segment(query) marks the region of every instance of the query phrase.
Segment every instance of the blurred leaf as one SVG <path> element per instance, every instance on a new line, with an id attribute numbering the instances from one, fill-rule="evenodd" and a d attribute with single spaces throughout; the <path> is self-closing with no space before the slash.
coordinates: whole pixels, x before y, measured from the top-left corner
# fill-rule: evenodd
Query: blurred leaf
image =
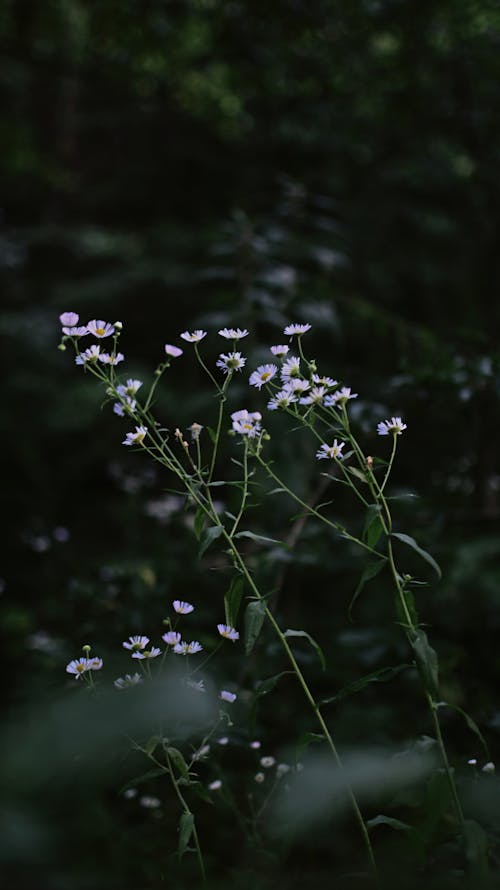
<path id="1" fill-rule="evenodd" d="M 247 538 L 257 543 L 266 544 L 276 544 L 284 546 L 282 541 L 262 536 L 254 533 L 250 531 L 242 531 L 234 535 L 235 538 Z"/>
<path id="2" fill-rule="evenodd" d="M 178 858 L 181 860 L 188 847 L 188 845 L 192 835 L 194 827 L 194 815 L 190 812 L 185 812 L 181 814 L 179 822 Z"/>
<path id="3" fill-rule="evenodd" d="M 424 681 L 426 689 L 434 699 L 438 694 L 438 687 L 439 683 L 438 670 L 438 660 L 436 652 L 430 645 L 427 636 L 423 630 L 419 629 L 410 632 L 410 643 L 414 651 L 419 671 Z"/>
<path id="4" fill-rule="evenodd" d="M 394 667 L 388 667 L 382 668 L 359 679 L 342 688 L 338 693 L 333 696 L 320 700 L 319 705 L 325 705 L 340 701 L 345 698 L 362 690 L 371 683 L 376 682 L 388 682 L 400 673 L 405 670 L 413 668 L 413 665 L 407 664 L 402 664 Z"/>
<path id="5" fill-rule="evenodd" d="M 485 752 L 486 757 L 489 762 L 490 758 L 490 754 L 487 743 L 478 726 L 471 716 L 464 710 L 458 706 L 444 701 L 436 702 L 436 707 L 447 707 L 459 713 L 464 719 L 469 728 L 477 737 L 481 743 Z"/>
<path id="6" fill-rule="evenodd" d="M 284 634 L 285 638 L 295 638 L 299 637 L 306 638 L 315 651 L 321 664 L 323 671 L 326 671 L 326 663 L 323 651 L 317 642 L 307 632 L 300 630 L 293 630 L 287 629 Z"/>
<path id="7" fill-rule="evenodd" d="M 469 867 L 469 877 L 478 883 L 479 887 L 484 886 L 491 886 L 490 881 L 491 875 L 488 858 L 489 841 L 486 833 L 482 827 L 476 821 L 465 819 L 463 826 L 463 832 L 466 856 Z"/>
<path id="8" fill-rule="evenodd" d="M 294 675 L 294 671 L 283 671 L 258 683 L 255 689 L 255 694 L 260 697 L 267 694 L 274 689 L 278 682 L 283 676 L 288 675 Z"/>
<path id="9" fill-rule="evenodd" d="M 443 577 L 440 567 L 431 555 L 427 551 L 423 550 L 411 536 L 401 533 L 397 533 L 393 532 L 391 536 L 403 542 L 421 556 L 426 562 L 432 566 L 439 578 Z"/>
<path id="10" fill-rule="evenodd" d="M 265 616 L 265 603 L 258 600 L 253 600 L 248 604 L 245 612 L 244 627 L 244 632 L 245 650 L 246 656 L 250 654 L 261 631 Z"/>
<path id="11" fill-rule="evenodd" d="M 237 620 L 244 589 L 244 578 L 239 575 L 232 578 L 229 588 L 224 597 L 225 611 L 225 616 L 226 624 L 235 627 Z"/>
<path id="12" fill-rule="evenodd" d="M 295 751 L 296 760 L 298 761 L 304 750 L 314 743 L 320 743 L 326 740 L 326 735 L 308 731 L 301 734 L 296 744 Z"/>
<path id="13" fill-rule="evenodd" d="M 188 781 L 189 781 L 189 769 L 181 752 L 176 747 L 167 747 L 165 750 L 172 763 L 180 776 Z"/>
<path id="14" fill-rule="evenodd" d="M 350 602 L 348 610 L 348 614 L 350 619 L 352 618 L 352 611 L 355 603 L 368 581 L 377 576 L 383 569 L 387 561 L 386 557 L 382 557 L 376 561 L 368 563 L 363 572 Z"/>
<path id="15" fill-rule="evenodd" d="M 196 539 L 199 541 L 201 536 L 203 527 L 205 520 L 205 512 L 201 506 L 198 506 L 196 510 L 194 522 L 194 531 Z"/>
<path id="16" fill-rule="evenodd" d="M 201 558 L 206 551 L 211 545 L 214 541 L 218 539 L 222 534 L 223 530 L 222 526 L 218 525 L 210 527 L 204 531 L 201 540 L 201 544 L 199 550 L 199 557 Z"/>

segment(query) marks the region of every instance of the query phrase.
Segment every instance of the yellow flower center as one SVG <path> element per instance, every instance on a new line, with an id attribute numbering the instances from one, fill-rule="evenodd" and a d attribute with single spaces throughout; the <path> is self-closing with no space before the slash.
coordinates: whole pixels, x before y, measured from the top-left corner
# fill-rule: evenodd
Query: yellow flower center
<path id="1" fill-rule="evenodd" d="M 96 328 L 96 334 L 99 336 L 103 336 L 105 332 L 105 329 L 103 328 Z"/>

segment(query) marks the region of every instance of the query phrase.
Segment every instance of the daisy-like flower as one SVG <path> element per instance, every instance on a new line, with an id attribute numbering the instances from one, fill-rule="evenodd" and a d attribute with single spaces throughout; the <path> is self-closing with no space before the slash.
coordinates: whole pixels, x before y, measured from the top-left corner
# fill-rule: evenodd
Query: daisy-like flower
<path id="1" fill-rule="evenodd" d="M 260 762 L 261 766 L 267 769 L 268 769 L 275 765 L 276 761 L 274 757 L 272 756 L 262 756 L 264 757 L 260 758 Z"/>
<path id="2" fill-rule="evenodd" d="M 87 329 L 90 334 L 100 339 L 108 337 L 114 333 L 115 329 L 115 326 L 103 320 L 94 320 L 87 322 Z"/>
<path id="3" fill-rule="evenodd" d="M 222 781 L 218 779 L 213 781 L 208 785 L 208 789 L 211 791 L 216 791 L 221 789 L 222 785 Z"/>
<path id="4" fill-rule="evenodd" d="M 178 600 L 174 600 L 172 604 L 175 611 L 179 614 L 188 614 L 194 611 L 194 606 L 190 603 Z"/>
<path id="5" fill-rule="evenodd" d="M 208 333 L 204 331 L 199 329 L 191 333 L 187 331 L 180 334 L 180 337 L 186 341 L 191 343 L 200 342 Z"/>
<path id="6" fill-rule="evenodd" d="M 135 432 L 130 432 L 126 434 L 126 439 L 121 443 L 128 446 L 142 443 L 148 431 L 148 428 L 143 426 L 137 426 Z"/>
<path id="7" fill-rule="evenodd" d="M 229 340 L 239 340 L 247 336 L 249 332 L 245 329 L 235 328 L 237 329 L 229 328 L 231 329 L 225 328 L 218 331 L 218 334 L 224 338 Z"/>
<path id="8" fill-rule="evenodd" d="M 88 334 L 88 330 L 86 326 L 63 326 L 62 331 L 66 336 L 80 337 L 84 336 Z"/>
<path id="9" fill-rule="evenodd" d="M 66 672 L 74 675 L 76 680 L 84 673 L 90 669 L 89 659 L 85 658 L 80 658 L 71 661 L 66 667 Z"/>
<path id="10" fill-rule="evenodd" d="M 358 397 L 358 393 L 352 393 L 350 387 L 342 387 L 341 389 L 330 395 L 326 396 L 324 403 L 326 407 L 335 407 L 339 405 L 345 405 L 347 401 Z"/>
<path id="11" fill-rule="evenodd" d="M 254 438 L 261 432 L 261 423 L 260 425 L 261 416 L 260 412 L 249 412 L 245 409 L 233 413 L 231 416 L 232 420 L 232 427 L 234 431 L 249 438 Z"/>
<path id="12" fill-rule="evenodd" d="M 291 324 L 285 327 L 284 334 L 288 336 L 301 335 L 307 333 L 311 328 L 311 324 Z"/>
<path id="13" fill-rule="evenodd" d="M 137 672 L 132 675 L 128 674 L 125 675 L 125 678 L 117 678 L 114 682 L 114 686 L 119 689 L 129 688 L 141 684 L 143 681 L 143 677 Z"/>
<path id="14" fill-rule="evenodd" d="M 63 312 L 59 317 L 62 326 L 66 326 L 73 327 L 78 325 L 79 317 L 78 313 L 70 312 Z"/>
<path id="15" fill-rule="evenodd" d="M 284 361 L 280 374 L 281 378 L 283 382 L 287 382 L 291 379 L 300 377 L 300 358 L 293 356 L 291 356 Z"/>
<path id="16" fill-rule="evenodd" d="M 100 353 L 100 347 L 97 345 L 93 345 L 75 358 L 75 363 L 78 365 L 84 365 L 88 362 L 95 362 L 98 360 Z"/>
<path id="17" fill-rule="evenodd" d="M 201 431 L 203 430 L 203 426 L 197 422 L 193 422 L 188 428 L 191 434 L 192 441 L 198 441 L 200 436 Z"/>
<path id="18" fill-rule="evenodd" d="M 377 426 L 377 434 L 385 436 L 390 434 L 401 435 L 404 430 L 407 429 L 407 425 L 403 422 L 401 417 L 392 417 L 391 419 L 383 422 L 379 422 Z"/>
<path id="19" fill-rule="evenodd" d="M 219 694 L 219 698 L 224 701 L 229 703 L 233 703 L 236 699 L 237 695 L 226 690 L 221 690 Z"/>
<path id="20" fill-rule="evenodd" d="M 137 651 L 132 654 L 132 658 L 135 658 L 141 660 L 145 659 L 149 659 L 158 657 L 161 653 L 161 649 L 157 647 L 153 647 L 149 650 L 145 649 L 141 651 Z"/>
<path id="21" fill-rule="evenodd" d="M 275 345 L 270 347 L 270 350 L 273 355 L 277 357 L 284 357 L 288 354 L 290 347 L 287 345 Z"/>
<path id="22" fill-rule="evenodd" d="M 270 410 L 276 410 L 280 408 L 287 408 L 292 403 L 297 402 L 297 399 L 292 390 L 287 389 L 283 389 L 274 396 L 268 403 L 267 408 Z"/>
<path id="23" fill-rule="evenodd" d="M 250 385 L 257 387 L 259 390 L 275 376 L 278 370 L 276 365 L 272 364 L 266 364 L 258 367 L 251 375 L 249 379 Z"/>
<path id="24" fill-rule="evenodd" d="M 307 392 L 310 388 L 310 383 L 306 380 L 299 378 L 292 378 L 284 384 L 284 389 L 294 393 Z"/>
<path id="25" fill-rule="evenodd" d="M 174 646 L 178 644 L 181 640 L 181 633 L 173 631 L 169 631 L 162 635 L 162 640 L 169 646 Z"/>
<path id="26" fill-rule="evenodd" d="M 317 460 L 324 459 L 343 459 L 342 451 L 345 445 L 345 442 L 338 443 L 336 438 L 331 446 L 325 444 L 327 443 L 322 444 L 321 448 L 317 451 L 316 456 Z"/>
<path id="27" fill-rule="evenodd" d="M 120 416 L 125 416 L 125 408 L 127 409 L 127 413 L 134 413 L 137 405 L 136 400 L 128 396 L 122 396 L 125 405 L 118 402 L 113 405 L 113 412 Z"/>
<path id="28" fill-rule="evenodd" d="M 147 636 L 139 635 L 130 636 L 128 641 L 123 642 L 123 647 L 134 652 L 142 650 L 146 647 L 149 642 L 149 638 Z"/>
<path id="29" fill-rule="evenodd" d="M 327 389 L 332 388 L 338 385 L 338 381 L 330 377 L 326 376 L 320 376 L 315 373 L 312 376 L 312 381 L 317 385 L 325 386 Z"/>
<path id="30" fill-rule="evenodd" d="M 183 350 L 180 348 L 170 344 L 165 344 L 164 348 L 167 355 L 175 358 L 180 356 L 183 354 Z M 183 336 L 185 335 L 180 335 Z"/>
<path id="31" fill-rule="evenodd" d="M 100 353 L 99 357 L 99 361 L 105 364 L 114 365 L 118 364 L 124 360 L 124 355 L 120 352 L 111 354 L 105 353 Z"/>
<path id="32" fill-rule="evenodd" d="M 314 386 L 310 391 L 307 396 L 303 397 L 299 399 L 300 404 L 307 405 L 321 405 L 326 394 L 326 390 L 324 386 Z"/>
<path id="33" fill-rule="evenodd" d="M 184 641 L 185 642 L 180 642 L 174 646 L 174 653 L 182 655 L 188 655 L 195 654 L 199 652 L 203 649 L 202 645 L 197 641 L 192 641 L 188 643 Z"/>
<path id="34" fill-rule="evenodd" d="M 103 666 L 103 662 L 102 658 L 93 656 L 88 659 L 88 670 L 100 670 Z"/>
<path id="35" fill-rule="evenodd" d="M 123 397 L 128 396 L 134 396 L 143 384 L 141 380 L 135 379 L 128 379 L 125 384 L 121 384 L 116 387 L 118 394 Z"/>
<path id="36" fill-rule="evenodd" d="M 265 780 L 265 775 L 263 772 L 259 772 L 255 774 L 254 779 L 258 784 L 262 784 Z"/>
<path id="37" fill-rule="evenodd" d="M 219 624 L 217 626 L 219 634 L 223 637 L 230 640 L 234 642 L 239 639 L 239 632 L 234 628 L 229 625 Z"/>
<path id="38" fill-rule="evenodd" d="M 227 354 L 220 354 L 218 361 L 216 362 L 216 366 L 222 369 L 226 374 L 232 371 L 240 371 L 244 366 L 246 362 L 246 358 L 241 356 L 240 351 Z"/>

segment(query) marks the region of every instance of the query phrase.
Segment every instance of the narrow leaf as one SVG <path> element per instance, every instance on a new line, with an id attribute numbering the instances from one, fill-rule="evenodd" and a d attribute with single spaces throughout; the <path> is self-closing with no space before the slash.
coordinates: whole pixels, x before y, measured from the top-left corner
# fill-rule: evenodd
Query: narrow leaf
<path id="1" fill-rule="evenodd" d="M 259 682 L 255 689 L 255 694 L 260 697 L 267 694 L 273 690 L 281 678 L 286 675 L 293 674 L 293 671 L 284 671 L 264 680 Z"/>
<path id="2" fill-rule="evenodd" d="M 159 736 L 152 736 L 146 743 L 144 750 L 145 750 L 146 754 L 151 755 L 159 744 L 160 740 Z"/>
<path id="3" fill-rule="evenodd" d="M 265 605 L 262 601 L 254 600 L 248 604 L 245 612 L 244 627 L 244 637 L 245 653 L 249 656 L 261 631 L 265 616 Z"/>
<path id="4" fill-rule="evenodd" d="M 195 514 L 194 525 L 194 531 L 196 539 L 199 541 L 201 536 L 205 518 L 205 513 L 202 507 L 198 506 Z"/>
<path id="5" fill-rule="evenodd" d="M 181 860 L 188 847 L 188 845 L 192 835 L 194 827 L 194 815 L 190 812 L 184 812 L 181 816 L 179 822 L 178 858 Z"/>
<path id="6" fill-rule="evenodd" d="M 353 694 L 360 692 L 370 684 L 376 682 L 387 682 L 391 680 L 401 672 L 414 667 L 412 664 L 404 664 L 392 667 L 385 667 L 366 675 L 342 688 L 336 695 L 321 700 L 318 704 L 324 705 L 337 702 Z"/>
<path id="7" fill-rule="evenodd" d="M 236 625 L 237 620 L 244 588 L 244 581 L 243 577 L 238 575 L 231 580 L 230 586 L 224 597 L 225 611 L 225 619 L 227 624 L 233 627 Z"/>
<path id="8" fill-rule="evenodd" d="M 373 549 L 378 542 L 383 531 L 383 527 L 380 515 L 382 509 L 377 505 L 370 505 L 367 510 L 367 514 L 363 531 L 363 539 L 367 545 Z"/>
<path id="9" fill-rule="evenodd" d="M 359 479 L 366 484 L 367 481 L 366 474 L 358 468 L 354 467 L 347 466 L 346 468 L 349 473 Z"/>
<path id="10" fill-rule="evenodd" d="M 319 743 L 326 740 L 326 736 L 325 735 L 307 731 L 303 733 L 299 738 L 296 745 L 295 756 L 298 761 L 302 753 L 310 744 L 315 743 Z"/>
<path id="11" fill-rule="evenodd" d="M 464 719 L 470 730 L 477 736 L 483 747 L 487 760 L 490 760 L 490 754 L 487 743 L 478 726 L 471 716 L 464 710 L 458 706 L 449 703 L 445 701 L 437 702 L 437 707 L 447 707 L 459 713 Z"/>
<path id="12" fill-rule="evenodd" d="M 189 772 L 188 767 L 181 752 L 177 748 L 173 747 L 167 747 L 166 752 L 172 763 L 180 776 L 189 781 Z"/>
<path id="13" fill-rule="evenodd" d="M 355 591 L 351 599 L 348 610 L 349 619 L 351 619 L 353 607 L 365 586 L 367 582 L 379 574 L 384 567 L 387 561 L 385 557 L 381 557 L 381 558 L 369 563 L 365 568 L 362 574 Z"/>
<path id="14" fill-rule="evenodd" d="M 201 543 L 199 550 L 199 557 L 201 558 L 206 551 L 214 541 L 220 537 L 223 531 L 222 526 L 216 525 L 217 526 L 212 526 L 205 530 L 202 536 Z"/>
<path id="15" fill-rule="evenodd" d="M 269 543 L 282 545 L 283 542 L 256 534 L 250 531 L 243 531 L 234 535 L 235 538 L 247 538 L 258 543 L 267 544 Z"/>
<path id="16" fill-rule="evenodd" d="M 392 536 L 408 546 L 421 556 L 435 571 L 438 577 L 441 578 L 442 574 L 441 570 L 438 564 L 430 554 L 419 546 L 415 540 L 411 536 L 401 533 L 392 533 Z"/>
<path id="17" fill-rule="evenodd" d="M 427 690 L 433 697 L 437 697 L 439 680 L 438 675 L 438 660 L 436 652 L 430 645 L 427 636 L 424 631 L 419 629 L 412 632 L 410 642 L 413 649 L 420 674 Z"/>
<path id="18" fill-rule="evenodd" d="M 289 630 L 291 629 L 285 631 L 284 635 L 286 638 L 297 637 L 301 637 L 306 638 L 315 651 L 321 664 L 323 671 L 326 670 L 326 663 L 323 651 L 319 645 L 307 632 L 300 630 Z"/>

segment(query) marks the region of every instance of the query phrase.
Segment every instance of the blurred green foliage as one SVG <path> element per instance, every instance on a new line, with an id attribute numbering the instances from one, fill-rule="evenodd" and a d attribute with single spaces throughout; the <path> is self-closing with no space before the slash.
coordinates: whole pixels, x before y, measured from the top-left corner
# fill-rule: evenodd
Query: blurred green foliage
<path id="1" fill-rule="evenodd" d="M 64 684 L 64 664 L 88 641 L 112 660 L 129 632 L 155 633 L 173 596 L 197 598 L 204 627 L 213 625 L 226 580 L 212 556 L 200 564 L 182 502 L 165 500 L 166 480 L 140 456 L 122 453 L 123 424 L 101 405 L 102 393 L 56 347 L 60 311 L 123 321 L 128 375 L 146 377 L 181 329 L 242 325 L 253 331 L 248 366 L 262 360 L 284 322 L 307 319 L 314 325 L 309 341 L 322 371 L 346 380 L 361 397 L 352 412 L 376 450 L 375 421 L 401 412 L 408 424 L 395 474 L 395 487 L 420 496 L 398 506 L 400 530 L 414 535 L 443 564 L 444 581 L 417 593 L 441 662 L 442 686 L 448 700 L 474 713 L 496 755 L 500 727 L 498 634 L 500 630 L 498 539 L 500 472 L 498 464 L 500 281 L 498 254 L 500 129 L 498 102 L 500 12 L 496 0 L 359 0 L 354 4 L 333 0 L 142 0 L 86 2 L 82 0 L 4 0 L 0 14 L 1 172 L 2 214 L 0 235 L 1 317 L 4 398 L 0 421 L 4 471 L 3 491 L 2 628 L 7 669 L 16 680 L 3 693 L 16 719 L 18 703 L 45 698 Z M 347 611 L 360 568 L 357 554 L 307 523 L 289 556 L 254 557 L 265 583 L 281 588 L 276 607 L 285 625 L 306 628 L 320 642 L 332 666 L 325 676 L 305 649 L 303 657 L 324 696 L 378 667 L 407 661 L 383 577 L 371 581 L 348 624 Z M 92 795 L 82 786 L 75 856 L 66 851 L 58 871 L 41 840 L 39 863 L 34 825 L 33 863 L 43 864 L 45 888 L 165 886 L 150 862 L 165 826 L 149 834 L 137 817 L 124 816 L 114 775 Z M 380 745 L 403 743 L 429 728 L 411 676 L 405 674 L 334 707 L 337 735 L 347 747 L 357 739 Z M 164 381 L 158 408 L 167 427 L 205 421 L 211 403 L 195 365 L 186 358 Z M 308 497 L 319 484 L 310 444 L 272 417 L 273 446 L 298 490 Z M 304 714 L 297 693 L 286 684 L 260 703 L 258 725 L 278 747 L 291 714 Z M 255 525 L 274 537 L 289 535 L 294 508 L 279 499 L 255 511 Z M 265 660 L 270 676 L 283 666 L 270 638 L 258 654 L 233 665 L 237 679 L 251 689 Z M 460 718 L 451 712 L 443 721 L 453 754 L 461 764 L 480 753 Z M 287 888 L 316 862 L 319 883 L 328 839 L 320 834 L 299 868 L 292 852 Z M 86 861 L 93 843 L 103 850 L 116 822 L 120 838 L 99 867 Z M 259 405 L 243 379 L 235 390 L 235 404 Z M 336 505 L 346 524 L 361 521 L 341 497 Z M 341 835 L 348 861 L 356 844 L 343 827 Z M 64 795 L 53 802 L 55 825 L 64 813 Z M 248 887 L 257 880 L 249 853 Z M 259 877 L 277 872 L 263 860 Z M 297 733 L 308 728 L 306 717 L 298 717 Z"/>

